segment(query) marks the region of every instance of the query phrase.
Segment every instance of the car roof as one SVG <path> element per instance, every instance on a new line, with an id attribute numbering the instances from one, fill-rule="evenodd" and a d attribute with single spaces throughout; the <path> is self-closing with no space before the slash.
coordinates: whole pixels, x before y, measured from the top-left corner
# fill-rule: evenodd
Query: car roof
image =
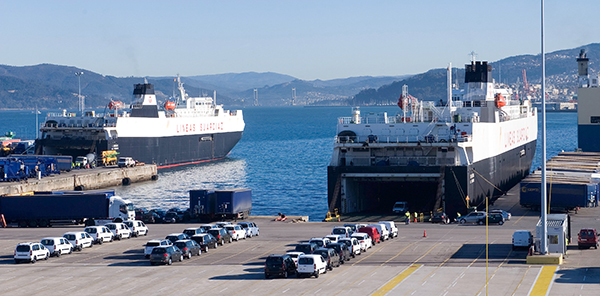
<path id="1" fill-rule="evenodd" d="M 166 236 L 178 236 L 183 234 L 185 233 L 172 233 L 168 235 Z"/>
<path id="2" fill-rule="evenodd" d="M 157 242 L 168 241 L 170 240 L 164 239 L 153 239 L 147 242 Z"/>
<path id="3" fill-rule="evenodd" d="M 292 251 L 285 253 L 289 255 L 290 254 L 297 254 L 301 255 L 302 254 L 306 254 L 304 252 Z"/>
<path id="4" fill-rule="evenodd" d="M 64 235 L 69 234 L 77 234 L 86 233 L 83 231 L 70 231 L 72 232 L 68 232 L 64 233 Z"/>
<path id="5" fill-rule="evenodd" d="M 309 257 L 313 258 L 317 257 L 321 257 L 321 255 L 319 254 L 305 254 L 300 256 L 301 257 Z"/>
<path id="6" fill-rule="evenodd" d="M 174 243 L 181 242 L 192 242 L 193 240 L 188 239 L 184 239 L 182 240 L 178 240 Z"/>
<path id="7" fill-rule="evenodd" d="M 64 239 L 64 237 L 45 237 L 40 240 L 51 239 Z"/>
<path id="8" fill-rule="evenodd" d="M 196 234 L 191 237 L 197 237 L 208 236 L 211 234 L 207 233 L 199 233 L 201 234 Z"/>
<path id="9" fill-rule="evenodd" d="M 28 245 L 37 244 L 41 244 L 38 242 L 21 242 L 23 243 L 18 243 L 17 246 L 20 245 Z"/>

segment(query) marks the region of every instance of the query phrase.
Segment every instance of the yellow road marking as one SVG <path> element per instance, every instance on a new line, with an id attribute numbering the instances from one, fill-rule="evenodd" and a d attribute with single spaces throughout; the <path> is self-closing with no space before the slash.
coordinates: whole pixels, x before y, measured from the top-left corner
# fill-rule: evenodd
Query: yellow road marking
<path id="1" fill-rule="evenodd" d="M 397 276 L 395 277 L 378 290 L 374 293 L 371 295 L 384 295 L 391 291 L 391 290 L 399 284 L 410 275 L 417 270 L 423 265 L 421 264 L 413 264 L 406 269 Z"/>
<path id="2" fill-rule="evenodd" d="M 535 283 L 530 292 L 529 295 L 534 296 L 543 296 L 547 294 L 549 287 L 552 282 L 554 275 L 558 268 L 558 266 L 543 266 L 535 282 Z"/>
<path id="3" fill-rule="evenodd" d="M 517 286 L 514 290 L 512 294 L 510 295 L 515 295 L 516 293 L 516 292 L 522 283 L 524 279 L 531 267 L 532 266 L 529 266 L 522 277 Z"/>
<path id="4" fill-rule="evenodd" d="M 529 211 L 528 209 L 518 220 L 513 223 L 516 224 L 524 217 L 525 217 L 525 216 Z"/>

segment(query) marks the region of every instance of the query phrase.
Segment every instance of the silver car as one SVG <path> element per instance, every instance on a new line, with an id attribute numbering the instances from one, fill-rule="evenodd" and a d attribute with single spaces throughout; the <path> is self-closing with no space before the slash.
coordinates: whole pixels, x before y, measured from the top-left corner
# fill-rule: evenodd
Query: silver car
<path id="1" fill-rule="evenodd" d="M 460 217 L 458 220 L 460 224 L 469 223 L 476 223 L 481 219 L 485 218 L 487 215 L 487 213 L 482 211 L 477 211 L 469 213 L 465 216 Z"/>

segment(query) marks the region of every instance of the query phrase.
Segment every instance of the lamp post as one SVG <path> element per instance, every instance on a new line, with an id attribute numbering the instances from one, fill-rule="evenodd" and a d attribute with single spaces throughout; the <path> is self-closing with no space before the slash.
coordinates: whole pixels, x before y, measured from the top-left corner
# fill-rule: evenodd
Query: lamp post
<path id="1" fill-rule="evenodd" d="M 76 72 L 75 74 L 78 78 L 78 82 L 79 88 L 78 95 L 79 111 L 80 111 L 82 116 L 83 116 L 84 104 L 84 102 L 81 96 L 81 81 L 80 77 L 85 73 L 83 72 Z"/>

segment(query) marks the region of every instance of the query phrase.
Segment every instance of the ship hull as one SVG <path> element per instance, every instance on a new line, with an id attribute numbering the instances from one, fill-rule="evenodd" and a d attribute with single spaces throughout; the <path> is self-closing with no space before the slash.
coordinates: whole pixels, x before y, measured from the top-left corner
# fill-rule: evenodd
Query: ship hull
<path id="1" fill-rule="evenodd" d="M 367 167 L 351 166 L 328 166 L 328 201 L 331 208 L 337 208 L 340 213 L 366 212 L 381 213 L 390 212 L 395 201 L 407 201 L 412 212 L 426 212 L 444 210 L 450 217 L 454 217 L 458 213 L 465 214 L 468 210 L 466 196 L 469 196 L 469 207 L 485 208 L 485 197 L 489 195 L 491 204 L 501 195 L 517 184 L 523 178 L 529 174 L 537 142 L 534 140 L 514 148 L 498 155 L 489 157 L 468 165 L 460 166 L 371 166 Z"/>
<path id="2" fill-rule="evenodd" d="M 156 137 L 120 137 L 108 140 L 103 139 L 91 140 L 63 139 L 59 140 L 47 139 L 40 139 L 36 140 L 37 153 L 42 154 L 69 155 L 84 155 L 91 152 L 110 150 L 117 150 L 120 156 L 132 157 L 137 161 L 150 164 L 155 164 L 160 168 L 164 168 L 221 159 L 228 154 L 242 137 L 242 131 L 234 132 Z"/>

